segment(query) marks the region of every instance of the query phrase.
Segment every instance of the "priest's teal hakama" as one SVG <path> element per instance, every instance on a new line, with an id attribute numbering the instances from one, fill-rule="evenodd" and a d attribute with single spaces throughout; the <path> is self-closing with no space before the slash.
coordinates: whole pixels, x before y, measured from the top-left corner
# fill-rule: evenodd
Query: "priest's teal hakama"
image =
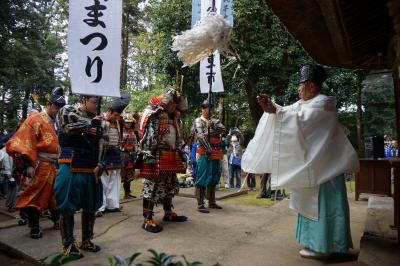
<path id="1" fill-rule="evenodd" d="M 319 219 L 316 221 L 299 214 L 297 220 L 296 237 L 298 242 L 305 247 L 314 251 L 321 253 L 347 253 L 349 248 L 352 247 L 349 218 L 349 210 L 346 189 L 344 176 L 341 175 L 321 185 L 320 188 L 318 197 Z"/>

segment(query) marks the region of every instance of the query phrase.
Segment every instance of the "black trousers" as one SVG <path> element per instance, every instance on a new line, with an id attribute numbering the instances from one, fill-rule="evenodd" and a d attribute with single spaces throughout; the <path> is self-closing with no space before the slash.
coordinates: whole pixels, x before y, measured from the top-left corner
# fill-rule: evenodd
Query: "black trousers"
<path id="1" fill-rule="evenodd" d="M 269 173 L 266 173 L 261 176 L 260 184 L 260 188 L 259 195 L 261 197 L 266 197 L 271 195 L 271 178 Z M 268 188 L 267 190 L 267 186 L 268 184 Z"/>
<path id="2" fill-rule="evenodd" d="M 255 174 L 249 173 L 247 177 L 247 185 L 249 189 L 257 187 L 256 186 Z"/>

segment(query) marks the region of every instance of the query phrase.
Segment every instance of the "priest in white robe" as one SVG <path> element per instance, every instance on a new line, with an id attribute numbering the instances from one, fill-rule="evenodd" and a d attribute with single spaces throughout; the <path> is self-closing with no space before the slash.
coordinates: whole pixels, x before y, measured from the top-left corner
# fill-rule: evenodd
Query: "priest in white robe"
<path id="1" fill-rule="evenodd" d="M 242 158 L 242 168 L 245 172 L 258 173 L 271 173 L 271 185 L 273 189 L 286 188 L 290 190 L 290 207 L 298 213 L 296 236 L 298 242 L 305 248 L 300 251 L 302 257 L 317 258 L 327 256 L 332 253 L 346 253 L 352 245 L 350 230 L 349 211 L 344 174 L 358 171 L 359 166 L 357 154 L 345 134 L 342 127 L 338 121 L 336 109 L 336 99 L 320 93 L 322 83 L 327 79 L 325 71 L 321 66 L 309 64 L 302 67 L 300 71 L 300 80 L 298 91 L 300 100 L 289 106 L 282 107 L 274 103 L 265 95 L 258 96 L 258 102 L 264 111 L 254 137 L 249 144 Z"/>

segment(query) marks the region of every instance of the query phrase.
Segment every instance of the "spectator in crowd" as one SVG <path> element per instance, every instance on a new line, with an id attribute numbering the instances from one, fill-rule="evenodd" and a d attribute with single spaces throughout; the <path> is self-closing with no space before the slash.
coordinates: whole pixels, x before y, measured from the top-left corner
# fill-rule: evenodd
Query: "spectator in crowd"
<path id="1" fill-rule="evenodd" d="M 399 156 L 398 149 L 399 151 L 398 147 L 398 143 L 397 140 L 391 140 L 390 145 L 390 157 L 397 157 Z"/>
<path id="2" fill-rule="evenodd" d="M 13 176 L 13 162 L 12 158 L 7 153 L 5 148 L 4 143 L 0 143 L 0 171 L 2 190 L 3 195 L 2 196 L 6 198 L 6 206 L 9 212 L 13 212 L 18 190 L 17 182 Z M 10 137 L 3 139 L 3 141 L 7 141 Z"/>
<path id="3" fill-rule="evenodd" d="M 243 136 L 240 131 L 236 126 L 230 129 L 228 136 L 227 134 L 227 139 L 229 144 L 227 154 L 229 165 L 229 182 L 231 190 L 235 187 L 235 177 L 236 179 L 236 188 L 240 190 L 241 184 L 241 159 L 243 151 L 243 146 L 244 140 Z"/>
<path id="4" fill-rule="evenodd" d="M 7 182 L 8 176 L 7 176 L 5 168 L 6 168 L 6 157 L 7 155 L 3 147 L 5 146 L 2 144 L 0 144 L 1 149 L 0 152 L 0 198 L 5 198 L 7 194 Z"/>
<path id="5" fill-rule="evenodd" d="M 228 143 L 227 138 L 222 136 L 221 143 L 222 152 L 223 154 L 223 158 L 221 162 L 221 183 L 220 181 L 221 186 L 223 186 L 228 189 L 229 187 L 229 177 L 228 160 L 227 153 Z"/>
<path id="6" fill-rule="evenodd" d="M 193 178 L 195 178 L 196 174 L 197 164 L 196 157 L 196 153 L 198 146 L 198 144 L 197 143 L 193 143 L 190 150 L 189 158 L 188 163 L 191 167 L 191 169 L 192 173 L 191 173 Z"/>

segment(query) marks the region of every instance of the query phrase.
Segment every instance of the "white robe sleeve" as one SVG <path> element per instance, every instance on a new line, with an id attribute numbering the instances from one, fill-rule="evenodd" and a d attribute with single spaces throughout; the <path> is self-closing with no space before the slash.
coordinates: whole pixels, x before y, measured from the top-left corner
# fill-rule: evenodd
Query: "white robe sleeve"
<path id="1" fill-rule="evenodd" d="M 300 110 L 286 109 L 278 109 L 276 116 L 275 129 L 274 134 L 273 163 L 271 185 L 275 187 L 300 188 L 307 188 L 316 186 L 324 183 L 337 176 L 346 172 L 354 172 L 358 170 L 358 157 L 337 119 L 337 113 L 332 109 L 334 98 L 322 95 L 317 97 L 309 103 L 304 105 Z"/>
<path id="2" fill-rule="evenodd" d="M 243 171 L 249 173 L 262 174 L 267 173 L 271 173 L 272 169 L 272 156 L 273 136 L 275 124 L 275 115 L 273 114 L 264 113 L 260 119 L 255 134 L 254 138 L 250 141 L 242 157 L 241 162 L 241 166 Z"/>

